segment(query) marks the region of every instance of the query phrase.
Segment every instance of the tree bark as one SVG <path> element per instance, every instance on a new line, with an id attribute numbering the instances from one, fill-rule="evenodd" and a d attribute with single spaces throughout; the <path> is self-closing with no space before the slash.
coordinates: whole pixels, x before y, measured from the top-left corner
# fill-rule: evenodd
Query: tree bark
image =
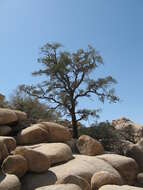
<path id="1" fill-rule="evenodd" d="M 72 114 L 72 121 L 73 133 L 73 137 L 74 139 L 78 139 L 78 127 L 77 123 L 76 116 L 75 114 Z"/>

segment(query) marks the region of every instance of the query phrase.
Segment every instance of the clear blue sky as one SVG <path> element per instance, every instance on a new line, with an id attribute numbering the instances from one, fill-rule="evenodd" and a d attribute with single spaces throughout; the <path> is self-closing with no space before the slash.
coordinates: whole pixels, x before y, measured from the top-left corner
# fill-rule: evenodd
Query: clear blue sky
<path id="1" fill-rule="evenodd" d="M 143 82 L 143 0 L 0 0 L 0 92 L 4 94 L 8 97 L 19 84 L 30 84 L 35 82 L 35 79 L 31 76 L 31 72 L 38 68 L 37 60 L 40 47 L 47 42 L 60 42 L 69 50 L 73 50 L 79 48 L 86 48 L 88 44 L 92 44 L 97 50 L 99 50 L 104 60 L 105 65 L 102 69 L 102 74 L 110 74 L 117 79 L 118 83 L 116 90 L 122 101 L 117 104 L 106 104 L 102 105 L 103 111 L 101 114 L 101 120 L 112 120 L 124 116 L 128 117 L 136 122 L 143 124 L 143 90 L 142 86 Z M 96 102 L 90 107 L 94 108 L 100 106 L 100 104 Z M 88 101 L 84 101 L 85 105 L 89 107 L 90 106 Z"/>

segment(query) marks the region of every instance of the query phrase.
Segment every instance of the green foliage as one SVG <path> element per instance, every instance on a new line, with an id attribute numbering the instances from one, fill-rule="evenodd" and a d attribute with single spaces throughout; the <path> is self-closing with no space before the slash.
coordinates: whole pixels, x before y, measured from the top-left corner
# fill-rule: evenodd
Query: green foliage
<path id="1" fill-rule="evenodd" d="M 120 154 L 124 154 L 123 151 L 123 140 L 125 140 L 121 134 L 107 121 L 108 122 L 104 122 L 97 124 L 90 126 L 92 127 L 85 128 L 87 127 L 82 127 L 80 130 L 80 135 L 81 135 L 85 134 L 90 136 L 100 141 L 104 147 L 106 151 L 116 152 L 116 153 Z"/>
<path id="2" fill-rule="evenodd" d="M 107 76 L 103 78 L 95 78 L 95 74 L 94 76 L 93 73 L 100 65 L 103 65 L 103 61 L 101 56 L 92 46 L 88 46 L 87 50 L 80 49 L 73 53 L 68 52 L 63 50 L 61 45 L 58 43 L 54 43 L 52 44 L 48 43 L 41 48 L 41 56 L 38 60 L 38 63 L 42 66 L 40 70 L 33 72 L 33 76 L 45 76 L 45 80 L 38 84 L 29 86 L 23 85 L 22 89 L 28 94 L 39 99 L 43 99 L 48 102 L 52 109 L 59 109 L 62 114 L 70 117 L 72 122 L 73 128 L 73 137 L 76 138 L 78 137 L 77 128 L 77 123 L 82 120 L 87 120 L 89 116 L 93 117 L 98 116 L 98 109 L 92 110 L 83 108 L 78 110 L 78 104 L 81 98 L 89 98 L 93 96 L 97 96 L 100 101 L 104 103 L 105 100 L 116 103 L 119 99 L 114 93 L 114 89 L 112 87 L 113 84 L 116 84 L 116 80 L 111 76 Z"/>
<path id="3" fill-rule="evenodd" d="M 56 111 L 50 110 L 48 106 L 46 104 L 42 103 L 36 98 L 31 97 L 22 91 L 20 85 L 15 91 L 11 97 L 10 101 L 9 102 L 9 106 L 10 108 L 20 110 L 26 112 L 28 117 L 28 124 L 35 123 L 40 120 L 49 121 L 56 121 L 59 117 L 60 115 Z"/>
<path id="4" fill-rule="evenodd" d="M 7 108 L 8 107 L 8 103 L 5 99 L 5 96 L 1 94 L 0 95 L 0 108 Z"/>

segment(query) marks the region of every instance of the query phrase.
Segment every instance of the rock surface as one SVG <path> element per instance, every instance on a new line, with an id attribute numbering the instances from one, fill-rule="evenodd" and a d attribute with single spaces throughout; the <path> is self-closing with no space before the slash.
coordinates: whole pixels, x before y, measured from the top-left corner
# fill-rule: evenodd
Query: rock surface
<path id="1" fill-rule="evenodd" d="M 104 149 L 100 142 L 99 142 L 91 137 L 86 135 L 81 135 L 83 136 L 80 136 L 77 142 L 77 146 L 80 153 L 85 155 L 94 156 L 99 155 L 104 153 Z"/>
<path id="2" fill-rule="evenodd" d="M 13 110 L 2 108 L 0 108 L 0 125 L 5 125 L 10 124 L 16 122 L 17 122 L 18 119 L 16 114 Z"/>
<path id="3" fill-rule="evenodd" d="M 24 145 L 35 144 L 46 142 L 65 142 L 71 139 L 71 135 L 68 129 L 64 127 L 61 125 L 55 123 L 49 122 L 41 122 L 43 123 L 35 124 L 33 125 L 25 129 L 24 129 L 18 134 L 17 139 L 18 144 Z"/>
<path id="4" fill-rule="evenodd" d="M 9 135 L 12 130 L 11 127 L 7 126 L 0 126 L 0 136 L 5 136 Z"/>
<path id="5" fill-rule="evenodd" d="M 75 159 L 73 159 L 63 164 L 56 166 L 50 168 L 48 172 L 42 173 L 41 174 L 27 173 L 22 179 L 22 189 L 30 190 L 34 190 L 34 188 L 36 188 L 40 187 L 54 184 L 56 181 L 64 178 L 67 176 L 72 175 L 79 176 L 83 178 L 88 181 L 89 184 L 91 180 L 91 178 L 95 172 L 106 171 L 107 171 L 118 177 L 121 181 L 122 179 L 122 178 L 117 170 L 115 169 L 109 164 L 103 160 L 99 159 L 94 156 L 75 155 Z"/>
<path id="6" fill-rule="evenodd" d="M 2 171 L 5 173 L 9 174 L 13 174 L 19 177 L 22 177 L 28 170 L 28 165 L 27 161 L 23 156 L 19 155 L 11 155 L 9 156 L 3 161 L 2 166 Z"/>
<path id="7" fill-rule="evenodd" d="M 12 175 L 6 174 L 8 175 L 0 174 L 0 190 L 21 190 L 21 184 L 18 178 L 19 177 L 14 176 L 16 175 Z"/>
<path id="8" fill-rule="evenodd" d="M 113 174 L 106 171 L 100 171 L 102 172 L 98 172 L 93 175 L 91 181 L 91 186 L 92 190 L 96 190 L 103 186 L 104 185 L 111 184 L 118 185 L 122 185 L 123 183 L 123 181 L 117 176 Z"/>
<path id="9" fill-rule="evenodd" d="M 103 159 L 103 160 L 108 162 L 111 165 L 119 172 L 122 177 L 124 181 L 124 184 L 128 184 L 131 185 L 135 183 L 137 172 L 138 174 L 138 168 L 137 164 L 134 159 L 119 155 L 113 154 L 103 154 L 105 155 L 98 156 L 98 158 Z"/>
<path id="10" fill-rule="evenodd" d="M 16 148 L 13 152 L 13 154 L 18 155 L 20 155 L 24 157 L 27 161 L 28 166 L 28 170 L 32 172 L 36 172 L 39 173 L 44 172 L 48 170 L 50 168 L 51 164 L 49 157 L 42 153 L 31 149 L 29 148 L 21 147 Z"/>
<path id="11" fill-rule="evenodd" d="M 125 185 L 124 186 L 110 185 L 106 185 L 102 187 L 98 190 L 142 190 L 142 188 Z"/>
<path id="12" fill-rule="evenodd" d="M 70 175 L 69 176 L 65 176 L 67 177 L 61 179 L 56 182 L 56 184 L 73 184 L 77 185 L 83 190 L 91 190 L 89 183 L 84 179 L 78 176 Z"/>
<path id="13" fill-rule="evenodd" d="M 80 187 L 74 184 L 61 184 L 59 185 L 52 185 L 45 187 L 43 187 L 35 189 L 36 190 L 82 190 Z"/>

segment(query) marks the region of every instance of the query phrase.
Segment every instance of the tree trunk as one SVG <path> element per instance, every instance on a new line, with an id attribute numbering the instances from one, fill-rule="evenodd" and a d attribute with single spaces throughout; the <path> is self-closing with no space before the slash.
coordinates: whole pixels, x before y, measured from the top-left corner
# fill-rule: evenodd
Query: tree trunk
<path id="1" fill-rule="evenodd" d="M 73 133 L 73 137 L 74 139 L 78 139 L 78 127 L 75 114 L 72 114 L 72 121 Z"/>

